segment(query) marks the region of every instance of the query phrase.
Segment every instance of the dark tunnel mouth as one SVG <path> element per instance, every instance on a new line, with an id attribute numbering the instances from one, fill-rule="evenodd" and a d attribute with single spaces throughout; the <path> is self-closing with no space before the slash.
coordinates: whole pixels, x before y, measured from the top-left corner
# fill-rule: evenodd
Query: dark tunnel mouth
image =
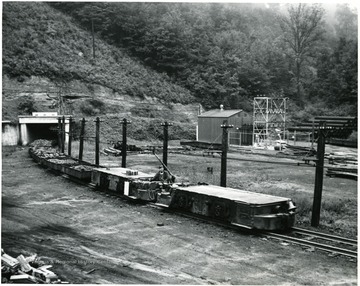
<path id="1" fill-rule="evenodd" d="M 51 123 L 40 123 L 42 124 L 36 123 L 29 123 L 31 124 L 27 124 L 27 130 L 29 138 L 29 143 L 30 143 L 38 139 L 53 140 L 57 140 L 58 136 L 57 129 L 57 124 Z"/>

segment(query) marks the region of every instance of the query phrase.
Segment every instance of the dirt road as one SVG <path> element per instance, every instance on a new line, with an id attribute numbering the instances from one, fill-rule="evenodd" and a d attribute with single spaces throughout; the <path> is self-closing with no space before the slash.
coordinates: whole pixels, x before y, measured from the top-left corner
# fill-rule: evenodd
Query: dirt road
<path id="1" fill-rule="evenodd" d="M 3 151 L 2 174 L 2 248 L 11 255 L 37 253 L 43 260 L 53 264 L 53 270 L 70 283 L 163 284 L 186 284 L 289 285 L 339 284 L 343 283 L 356 284 L 357 278 L 357 263 L 342 257 L 332 257 L 320 252 L 311 252 L 298 246 L 288 245 L 258 237 L 250 234 L 242 233 L 163 211 L 149 206 L 131 203 L 104 193 L 92 191 L 86 187 L 75 184 L 36 165 L 29 157 L 26 149 L 18 149 L 13 152 Z"/>

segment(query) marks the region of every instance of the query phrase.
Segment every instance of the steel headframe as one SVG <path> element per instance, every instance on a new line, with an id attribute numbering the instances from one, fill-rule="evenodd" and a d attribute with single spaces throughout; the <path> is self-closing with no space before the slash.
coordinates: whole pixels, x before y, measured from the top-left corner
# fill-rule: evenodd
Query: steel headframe
<path id="1" fill-rule="evenodd" d="M 254 98 L 253 105 L 253 146 L 255 143 L 256 137 L 265 140 L 269 139 L 269 132 L 278 128 L 280 131 L 276 133 L 282 134 L 281 139 L 285 137 L 286 115 L 287 106 L 287 102 L 288 98 L 284 97 L 275 97 L 259 96 Z"/>

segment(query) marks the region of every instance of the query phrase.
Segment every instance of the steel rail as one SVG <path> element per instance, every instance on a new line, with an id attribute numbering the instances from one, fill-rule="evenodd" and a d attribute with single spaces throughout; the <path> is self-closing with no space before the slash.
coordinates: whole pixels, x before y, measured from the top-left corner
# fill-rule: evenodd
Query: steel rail
<path id="1" fill-rule="evenodd" d="M 314 247 L 321 250 L 333 253 L 341 254 L 341 255 L 357 259 L 357 251 L 351 250 L 346 249 L 324 244 L 302 239 L 297 238 L 286 235 L 265 231 L 260 231 L 254 230 L 253 234 L 258 234 L 265 237 L 269 237 L 301 245 Z M 163 210 L 169 211 L 183 216 L 203 221 L 221 226 L 226 228 L 244 232 L 248 231 L 253 232 L 250 229 L 216 220 L 206 217 L 185 212 L 169 210 L 167 207 L 156 203 L 146 203 L 151 207 L 160 208 Z M 308 230 L 296 228 L 289 229 L 297 232 L 301 232 L 306 233 L 313 236 L 318 236 L 321 238 L 328 237 L 326 238 L 333 241 L 336 239 L 342 242 L 352 243 L 355 241 L 349 239 L 336 236 L 329 235 Z M 96 187 L 93 183 L 89 182 L 84 182 L 81 180 L 73 177 L 66 174 L 61 174 L 64 178 L 87 187 L 88 187 L 96 192 Z M 115 198 L 126 199 L 112 192 L 103 192 L 108 193 L 111 197 Z M 62 173 L 58 171 L 54 171 L 57 173 Z"/>
<path id="2" fill-rule="evenodd" d="M 338 242 L 339 243 L 341 243 L 357 247 L 357 240 L 347 238 L 329 234 L 324 233 L 320 233 L 315 231 L 299 228 L 293 227 L 291 230 L 296 233 L 310 235 L 317 238 L 325 239 Z"/>
<path id="3" fill-rule="evenodd" d="M 306 246 L 316 247 L 318 249 L 333 253 L 337 253 L 345 256 L 357 259 L 357 251 L 351 250 L 346 249 L 333 246 L 311 241 L 304 239 L 295 238 L 285 234 L 280 234 L 272 232 L 265 231 L 261 231 L 253 230 L 232 224 L 227 223 L 198 215 L 181 211 L 176 211 L 168 209 L 168 207 L 157 203 L 148 202 L 147 204 L 151 207 L 161 209 L 164 211 L 171 212 L 182 216 L 209 223 L 237 231 L 246 232 L 253 232 L 253 234 L 258 234 L 265 237 L 270 237 Z M 310 235 L 325 239 L 325 238 L 331 241 L 335 241 L 354 245 L 355 240 L 349 239 L 308 230 L 294 227 L 289 230 L 292 231 Z M 72 181 L 83 185 L 93 190 L 96 190 L 96 186 L 92 183 L 86 183 L 65 174 L 62 174 L 63 177 Z M 107 192 L 111 197 L 125 199 L 115 193 L 111 192 Z"/>
<path id="4" fill-rule="evenodd" d="M 314 247 L 321 250 L 329 252 L 334 253 L 340 254 L 345 256 L 357 259 L 357 251 L 347 249 L 333 246 L 316 242 L 310 241 L 289 236 L 271 232 L 267 232 L 269 233 L 263 233 L 264 236 L 273 238 L 298 244 L 301 245 L 307 246 Z"/>

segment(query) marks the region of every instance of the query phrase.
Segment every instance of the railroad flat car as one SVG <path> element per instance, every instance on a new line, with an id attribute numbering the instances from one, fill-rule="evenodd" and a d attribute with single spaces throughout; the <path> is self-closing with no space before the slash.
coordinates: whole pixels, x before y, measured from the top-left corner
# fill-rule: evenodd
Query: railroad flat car
<path id="1" fill-rule="evenodd" d="M 236 225 L 252 229 L 271 230 L 280 230 L 289 228 L 293 226 L 295 221 L 295 206 L 291 199 L 287 198 L 257 193 L 236 189 L 211 185 L 194 185 L 196 186 L 178 187 L 172 188 L 172 198 L 169 207 L 175 209 L 180 209 L 192 213 L 216 219 Z"/>
<path id="2" fill-rule="evenodd" d="M 227 223 L 252 229 L 267 230 L 281 230 L 289 228 L 293 226 L 295 221 L 295 212 L 296 208 L 291 199 L 287 198 L 251 192 L 242 190 L 211 185 L 179 185 L 156 180 L 156 176 L 149 174 L 126 168 L 97 168 L 92 165 L 80 165 L 80 162 L 70 162 L 68 158 L 45 158 L 33 150 L 28 151 L 35 161 L 42 165 L 87 183 L 91 179 L 91 184 L 95 187 L 102 190 L 115 192 L 121 196 L 145 202 L 152 202 L 156 204 L 170 209 L 179 210 L 207 217 Z"/>

